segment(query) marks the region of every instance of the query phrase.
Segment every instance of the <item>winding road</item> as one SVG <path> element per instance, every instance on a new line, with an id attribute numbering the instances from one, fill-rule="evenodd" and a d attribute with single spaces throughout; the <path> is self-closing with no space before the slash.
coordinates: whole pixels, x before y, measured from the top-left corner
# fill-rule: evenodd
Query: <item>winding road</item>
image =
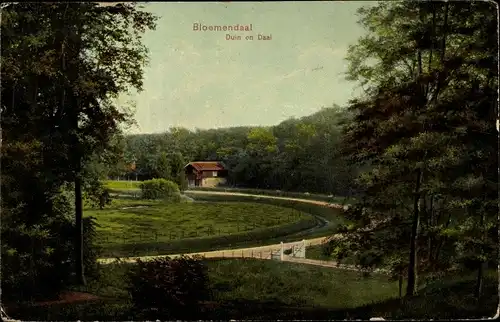
<path id="1" fill-rule="evenodd" d="M 253 258 L 270 259 L 273 252 L 278 252 L 281 248 L 281 243 L 256 247 L 229 249 L 205 252 L 189 253 L 183 255 L 191 256 L 202 256 L 208 258 Z M 295 201 L 340 209 L 344 207 L 339 204 L 331 204 L 326 202 L 307 199 L 294 198 L 274 196 L 246 194 L 247 193 L 208 191 L 188 191 L 188 194 L 227 195 L 251 197 L 261 199 L 275 199 Z M 334 262 L 327 262 L 318 260 L 304 259 L 300 259 L 288 256 L 285 256 L 284 261 L 299 262 L 306 264 L 349 269 L 354 269 L 354 267 L 349 267 L 345 265 L 339 266 Z M 167 254 L 162 255 L 135 257 L 121 258 L 120 261 L 125 262 L 134 262 L 138 259 L 145 261 L 165 256 L 174 257 L 178 257 L 182 254 Z M 306 247 L 321 244 L 330 238 L 334 238 L 336 236 L 327 236 L 304 240 Z M 115 262 L 117 258 L 102 258 L 97 261 L 102 264 L 109 264 Z M 284 243 L 285 249 L 290 248 L 303 240 Z M 319 219 L 325 220 L 324 224 L 329 223 L 326 219 L 321 217 Z"/>

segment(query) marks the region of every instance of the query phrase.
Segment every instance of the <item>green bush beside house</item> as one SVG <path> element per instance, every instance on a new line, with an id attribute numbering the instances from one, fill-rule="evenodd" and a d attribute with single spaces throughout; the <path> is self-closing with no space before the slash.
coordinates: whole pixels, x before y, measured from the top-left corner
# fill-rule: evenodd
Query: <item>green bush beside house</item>
<path id="1" fill-rule="evenodd" d="M 161 199 L 166 200 L 173 202 L 180 202 L 181 199 L 179 186 L 174 182 L 164 179 L 151 179 L 153 180 L 148 180 L 141 183 L 140 186 L 142 199 L 153 200 Z"/>

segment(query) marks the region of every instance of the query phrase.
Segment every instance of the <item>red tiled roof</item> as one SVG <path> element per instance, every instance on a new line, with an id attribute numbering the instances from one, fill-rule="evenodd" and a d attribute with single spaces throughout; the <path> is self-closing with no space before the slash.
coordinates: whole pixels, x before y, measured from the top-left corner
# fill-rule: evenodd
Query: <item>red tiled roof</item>
<path id="1" fill-rule="evenodd" d="M 190 165 L 193 166 L 196 170 L 201 171 L 217 171 L 226 170 L 221 162 L 213 161 L 198 161 L 196 162 L 190 162 L 186 167 Z"/>

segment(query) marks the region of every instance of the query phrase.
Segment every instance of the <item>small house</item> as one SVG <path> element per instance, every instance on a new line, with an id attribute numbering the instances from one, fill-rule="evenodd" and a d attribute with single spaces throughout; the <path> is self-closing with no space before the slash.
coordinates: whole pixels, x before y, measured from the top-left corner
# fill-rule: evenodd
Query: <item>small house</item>
<path id="1" fill-rule="evenodd" d="M 226 184 L 227 176 L 228 172 L 226 168 L 222 162 L 216 161 L 197 161 L 195 162 L 190 162 L 184 167 L 189 187 L 214 187 Z"/>

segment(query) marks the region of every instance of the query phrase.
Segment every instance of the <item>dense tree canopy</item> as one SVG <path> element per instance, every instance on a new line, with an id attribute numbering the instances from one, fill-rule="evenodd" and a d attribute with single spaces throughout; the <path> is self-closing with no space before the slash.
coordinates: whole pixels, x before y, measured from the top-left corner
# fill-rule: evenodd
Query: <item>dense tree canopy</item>
<path id="1" fill-rule="evenodd" d="M 33 297 L 38 292 L 50 292 L 67 283 L 73 270 L 83 283 L 83 252 L 82 188 L 93 191 L 99 163 L 112 151 L 120 132 L 120 127 L 130 116 L 129 111 L 114 103 L 114 98 L 131 88 L 142 89 L 142 68 L 146 60 L 147 51 L 140 41 L 143 32 L 154 27 L 154 17 L 132 4 L 102 7 L 95 3 L 23 3 L 10 4 L 3 8 L 1 25 L 2 43 L 1 121 L 2 135 L 2 288 L 7 297 Z M 70 228 L 73 215 L 76 220 L 76 230 L 66 235 L 59 232 Z M 62 194 L 68 186 L 74 185 L 74 196 Z M 68 198 L 74 198 L 75 213 L 72 213 Z M 75 258 L 67 258 L 72 251 Z"/>
<path id="2" fill-rule="evenodd" d="M 191 161 L 210 160 L 222 160 L 229 169 L 229 180 L 232 185 L 238 186 L 301 191 L 320 192 L 331 194 L 345 195 L 351 193 L 348 183 L 352 176 L 352 172 L 339 155 L 338 146 L 343 125 L 349 118 L 347 113 L 339 107 L 323 108 L 315 114 L 298 119 L 290 119 L 271 127 L 238 127 L 221 129 L 192 131 L 180 128 L 173 128 L 162 134 L 145 134 L 126 136 L 125 158 L 131 163 L 135 161 L 136 167 L 135 171 L 123 170 L 122 175 L 134 179 L 136 175 L 140 179 L 159 177 L 174 179 L 183 171 L 183 166 Z M 168 177 L 163 176 L 173 164 L 177 164 Z M 166 165 L 166 159 L 171 163 Z"/>
<path id="3" fill-rule="evenodd" d="M 344 152 L 358 168 L 370 164 L 369 170 L 362 173 L 358 180 L 364 195 L 350 210 L 350 217 L 357 222 L 343 240 L 337 243 L 337 254 L 355 253 L 361 265 L 376 266 L 392 257 L 397 275 L 407 271 L 408 279 L 407 295 L 413 295 L 416 291 L 418 271 L 435 271 L 463 265 L 478 270 L 477 296 L 481 293 L 482 274 L 486 263 L 496 259 L 498 237 L 494 232 L 497 228 L 498 170 L 496 118 L 498 113 L 497 104 L 497 65 L 496 18 L 489 3 L 481 2 L 386 2 L 370 8 L 360 10 L 361 23 L 370 32 L 349 49 L 349 79 L 359 81 L 364 87 L 366 95 L 351 102 L 349 109 L 354 115 L 353 122 L 348 125 L 343 136 Z M 408 248 L 400 248 L 401 241 L 408 242 Z"/>

